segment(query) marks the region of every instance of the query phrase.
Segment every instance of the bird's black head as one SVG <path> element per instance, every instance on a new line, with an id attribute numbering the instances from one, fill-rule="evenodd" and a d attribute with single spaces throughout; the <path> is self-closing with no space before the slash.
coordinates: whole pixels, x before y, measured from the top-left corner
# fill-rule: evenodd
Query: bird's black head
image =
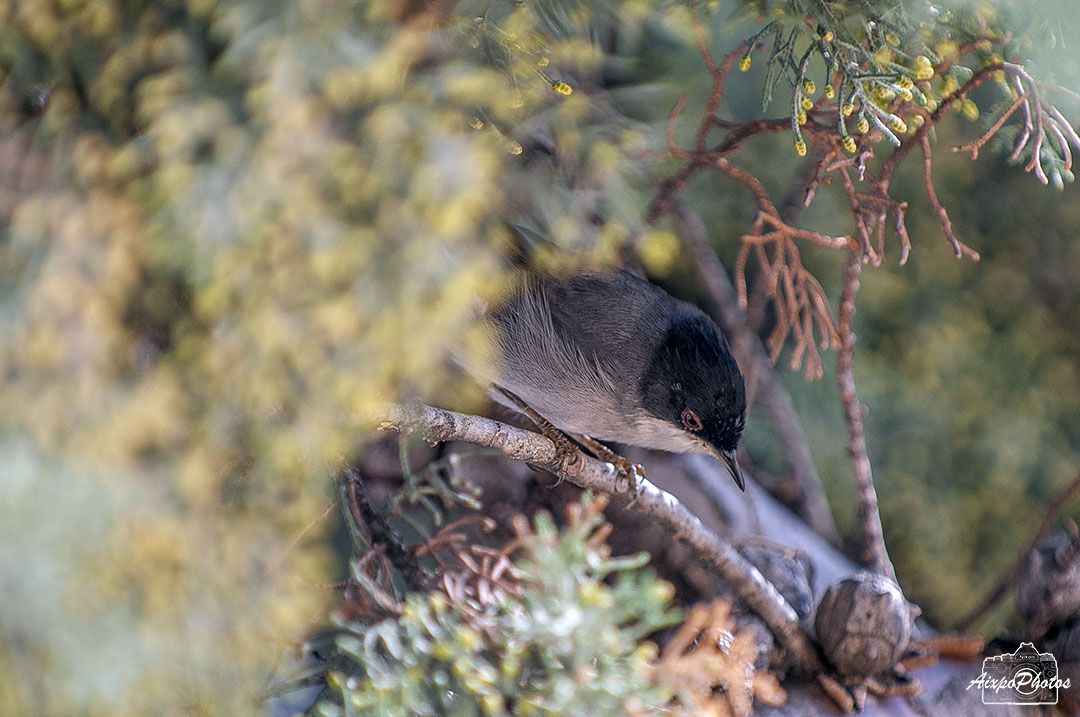
<path id="1" fill-rule="evenodd" d="M 663 340 L 653 355 L 640 387 L 644 408 L 654 416 L 669 423 L 682 432 L 682 450 L 703 450 L 714 454 L 725 462 L 741 489 L 743 484 L 734 455 L 745 424 L 746 397 L 744 380 L 723 336 L 713 321 L 696 309 L 685 307 L 672 317 Z"/>

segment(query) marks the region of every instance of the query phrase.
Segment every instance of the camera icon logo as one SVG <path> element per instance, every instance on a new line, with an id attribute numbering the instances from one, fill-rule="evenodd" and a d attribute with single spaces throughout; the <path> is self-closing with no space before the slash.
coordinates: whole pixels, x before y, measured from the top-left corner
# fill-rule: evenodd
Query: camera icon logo
<path id="1" fill-rule="evenodd" d="M 982 674 L 968 685 L 969 689 L 976 686 L 981 688 L 982 703 L 987 704 L 1045 705 L 1057 704 L 1060 688 L 1070 688 L 1069 678 L 1059 679 L 1057 660 L 1053 654 L 1046 652 L 1039 652 L 1031 642 L 1023 642 L 1014 653 L 984 658 Z"/>

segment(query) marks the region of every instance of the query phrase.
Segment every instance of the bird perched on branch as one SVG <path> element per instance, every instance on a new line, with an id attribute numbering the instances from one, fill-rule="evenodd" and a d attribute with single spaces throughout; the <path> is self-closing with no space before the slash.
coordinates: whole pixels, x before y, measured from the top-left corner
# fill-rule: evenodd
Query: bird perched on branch
<path id="1" fill-rule="evenodd" d="M 745 487 L 735 454 L 745 423 L 746 399 L 743 377 L 720 329 L 701 310 L 677 300 L 658 287 L 622 270 L 553 279 L 530 274 L 518 291 L 487 314 L 495 329 L 495 358 L 487 376 L 498 390 L 492 394 L 507 406 L 531 414 L 529 410 L 632 476 L 637 468 L 589 438 L 675 452 L 704 452 L 721 460 L 741 490 Z M 549 435 L 561 449 L 568 445 Z"/>

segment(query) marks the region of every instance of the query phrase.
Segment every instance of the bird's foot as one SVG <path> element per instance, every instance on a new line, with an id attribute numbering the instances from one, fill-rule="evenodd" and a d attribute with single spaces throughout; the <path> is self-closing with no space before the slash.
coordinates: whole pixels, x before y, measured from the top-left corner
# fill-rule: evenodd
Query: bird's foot
<path id="1" fill-rule="evenodd" d="M 543 435 L 553 442 L 556 448 L 557 463 L 567 469 L 583 459 L 579 448 L 569 439 L 567 435 L 545 420 L 540 427 Z M 556 486 L 560 485 L 565 477 L 561 474 L 557 476 Z"/>
<path id="2" fill-rule="evenodd" d="M 556 462 L 565 469 L 569 469 L 582 459 L 580 450 L 567 435 L 544 418 L 521 399 L 513 393 L 500 387 L 495 388 L 509 399 L 525 415 L 538 427 L 543 435 L 552 441 L 556 449 Z M 557 477 L 556 486 L 560 485 L 565 477 L 560 473 Z"/>
<path id="3" fill-rule="evenodd" d="M 617 492 L 628 492 L 631 498 L 630 505 L 637 501 L 639 481 L 645 478 L 644 468 L 641 464 L 633 462 L 592 438 L 583 434 L 573 434 L 574 438 L 597 458 L 613 465 L 616 470 L 616 483 L 615 488 Z M 625 482 L 626 488 L 622 487 Z"/>
<path id="4" fill-rule="evenodd" d="M 507 390 L 497 387 L 496 389 L 509 399 L 524 414 L 528 417 L 555 446 L 558 463 L 565 468 L 572 468 L 576 462 L 582 460 L 581 453 L 574 440 L 600 460 L 612 464 L 616 471 L 615 492 L 628 492 L 632 498 L 628 506 L 637 501 L 639 482 L 645 478 L 644 469 L 641 464 L 635 463 L 616 453 L 603 444 L 584 434 L 568 434 L 563 432 L 530 407 L 519 397 Z M 556 486 L 564 479 L 560 474 Z"/>

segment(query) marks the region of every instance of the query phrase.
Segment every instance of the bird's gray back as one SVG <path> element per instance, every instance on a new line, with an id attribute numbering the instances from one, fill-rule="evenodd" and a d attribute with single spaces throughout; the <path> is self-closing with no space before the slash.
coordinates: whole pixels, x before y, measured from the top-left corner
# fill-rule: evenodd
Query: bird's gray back
<path id="1" fill-rule="evenodd" d="M 626 440 L 624 436 L 641 411 L 637 384 L 666 328 L 666 319 L 676 307 L 675 301 L 655 287 L 624 272 L 582 275 L 562 281 L 532 279 L 508 302 L 490 315 L 498 331 L 500 356 L 495 383 L 513 392 L 560 428 L 612 440 Z M 587 422 L 582 420 L 582 405 L 589 406 Z M 622 317 L 618 322 L 604 319 L 612 316 Z"/>

